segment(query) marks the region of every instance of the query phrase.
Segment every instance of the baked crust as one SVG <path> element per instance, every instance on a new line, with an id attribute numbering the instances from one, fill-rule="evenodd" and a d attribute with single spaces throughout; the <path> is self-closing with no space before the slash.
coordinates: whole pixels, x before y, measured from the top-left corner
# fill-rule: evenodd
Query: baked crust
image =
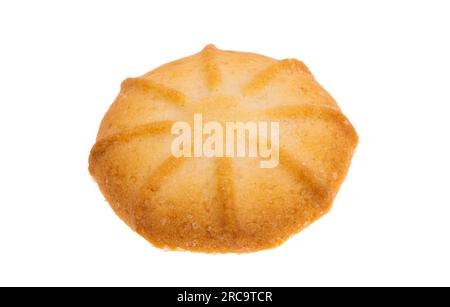
<path id="1" fill-rule="evenodd" d="M 326 213 L 346 175 L 358 138 L 354 128 L 340 110 L 333 98 L 317 83 L 305 64 L 295 59 L 277 60 L 256 54 L 220 50 L 209 44 L 199 53 L 164 65 L 138 78 L 127 79 L 122 83 L 121 91 L 101 122 L 96 142 L 90 153 L 88 169 L 116 214 L 132 228 L 156 247 L 214 253 L 238 252 L 243 253 L 276 247 Z M 224 121 L 275 120 L 280 121 L 280 163 L 275 169 L 261 169 L 256 158 L 175 158 L 170 151 L 170 144 L 174 136 L 169 133 L 174 121 L 191 121 L 194 113 L 202 113 L 206 120 Z"/>

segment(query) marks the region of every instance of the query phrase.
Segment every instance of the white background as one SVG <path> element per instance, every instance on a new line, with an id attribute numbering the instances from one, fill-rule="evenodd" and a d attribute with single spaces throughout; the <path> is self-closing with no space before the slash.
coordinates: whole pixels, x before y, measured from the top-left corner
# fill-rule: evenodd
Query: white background
<path id="1" fill-rule="evenodd" d="M 450 285 L 450 137 L 450 8 L 447 1 L 227 1 L 2 1 L 0 5 L 0 134 L 0 285 L 76 285 L 223 286 Z M 322 84 L 336 99 L 359 133 L 360 143 L 348 175 L 329 214 L 277 249 L 245 255 L 213 255 L 162 251 L 153 247 L 127 227 L 111 210 L 87 171 L 88 153 L 94 142 L 100 120 L 118 92 L 121 81 L 127 77 L 140 75 L 164 63 L 199 51 L 210 42 L 223 49 L 255 52 L 278 58 L 294 57 L 304 61 Z"/>

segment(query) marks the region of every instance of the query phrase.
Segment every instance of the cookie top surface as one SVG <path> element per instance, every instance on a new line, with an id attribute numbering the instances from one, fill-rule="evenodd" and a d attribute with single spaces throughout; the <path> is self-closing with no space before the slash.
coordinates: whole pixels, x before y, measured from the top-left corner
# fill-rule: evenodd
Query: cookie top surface
<path id="1" fill-rule="evenodd" d="M 304 63 L 294 59 L 278 60 L 256 54 L 220 50 L 209 44 L 200 53 L 163 65 L 140 77 L 127 79 L 122 83 L 121 91 L 103 119 L 89 161 L 89 170 L 113 209 L 128 225 L 157 247 L 207 252 L 250 252 L 277 246 L 327 212 L 347 172 L 358 138 L 354 128 L 343 114 L 334 100 L 316 81 Z M 255 123 L 256 127 L 261 123 L 278 123 L 278 140 L 270 139 L 275 130 L 264 138 L 249 132 L 242 135 L 245 140 L 245 155 L 226 154 L 229 145 L 237 147 L 238 135 L 228 144 L 226 130 L 227 123 Z M 190 155 L 174 155 L 174 125 L 181 122 L 192 128 L 189 145 Z M 214 152 L 209 155 L 204 152 L 196 155 L 196 148 L 205 149 L 207 139 L 214 133 L 205 134 L 206 123 L 215 123 L 215 137 Z M 260 145 L 266 141 L 272 155 L 276 155 L 276 162 L 267 168 L 261 167 Z M 256 156 L 249 154 L 252 143 L 256 149 Z M 217 150 L 219 139 L 223 144 L 222 152 Z M 196 118 L 202 120 L 200 127 Z"/>

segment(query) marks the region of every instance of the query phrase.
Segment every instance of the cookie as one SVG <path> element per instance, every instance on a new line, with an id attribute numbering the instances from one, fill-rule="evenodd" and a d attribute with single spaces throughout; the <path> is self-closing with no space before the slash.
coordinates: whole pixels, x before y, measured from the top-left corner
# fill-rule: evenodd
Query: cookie
<path id="1" fill-rule="evenodd" d="M 102 120 L 95 144 L 89 155 L 89 170 L 109 204 L 118 216 L 134 230 L 157 247 L 173 250 L 185 250 L 213 253 L 245 253 L 276 247 L 328 212 L 346 174 L 358 141 L 357 133 L 332 97 L 320 86 L 304 63 L 295 59 L 277 60 L 257 54 L 220 50 L 209 44 L 201 52 L 161 66 L 140 77 L 127 79 L 122 83 L 120 92 Z"/>

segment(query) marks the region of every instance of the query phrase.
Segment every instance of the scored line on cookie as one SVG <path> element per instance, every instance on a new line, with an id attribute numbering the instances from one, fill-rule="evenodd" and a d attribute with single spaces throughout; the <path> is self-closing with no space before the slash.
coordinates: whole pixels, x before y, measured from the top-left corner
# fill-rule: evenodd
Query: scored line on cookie
<path id="1" fill-rule="evenodd" d="M 203 64 L 203 71 L 205 78 L 206 84 L 209 90 L 213 90 L 217 89 L 220 85 L 222 81 L 220 70 L 215 60 L 218 50 L 214 45 L 208 45 L 201 51 L 201 57 Z"/>
<path id="2" fill-rule="evenodd" d="M 127 87 L 136 88 L 146 93 L 151 93 L 156 95 L 164 99 L 168 102 L 181 107 L 185 105 L 186 100 L 186 96 L 181 92 L 175 89 L 152 81 L 143 77 L 139 77 L 137 78 L 129 78 L 125 80 L 122 84 L 122 88 L 126 89 Z"/>
<path id="3" fill-rule="evenodd" d="M 356 132 L 351 124 L 345 115 L 344 115 L 338 110 L 325 106 L 320 105 L 304 104 L 299 105 L 295 105 L 279 106 L 268 109 L 261 112 L 259 116 L 266 116 L 272 119 L 284 120 L 287 119 L 312 118 L 318 119 L 330 122 L 334 122 L 338 123 L 342 130 L 349 136 L 356 140 L 357 136 Z"/>
<path id="4" fill-rule="evenodd" d="M 329 199 L 331 196 L 329 188 L 316 177 L 308 167 L 299 162 L 289 154 L 282 148 L 280 148 L 280 165 L 294 176 L 299 182 L 304 183 L 309 187 L 314 194 L 319 195 L 320 198 L 325 199 Z"/>
<path id="5" fill-rule="evenodd" d="M 149 136 L 162 134 L 169 133 L 174 122 L 172 121 L 158 121 L 136 127 L 122 132 L 116 133 L 101 140 L 97 141 L 91 151 L 91 155 L 102 153 L 110 146 L 113 144 L 124 143 L 129 142 L 139 137 L 145 137 Z"/>
<path id="6" fill-rule="evenodd" d="M 253 78 L 248 84 L 244 86 L 243 93 L 244 96 L 250 96 L 255 94 L 270 84 L 270 82 L 276 78 L 280 73 L 285 71 L 296 72 L 301 72 L 311 74 L 309 70 L 304 63 L 298 60 L 294 59 L 283 59 L 285 60 L 278 61 L 268 67 L 262 71 L 256 74 Z"/>

